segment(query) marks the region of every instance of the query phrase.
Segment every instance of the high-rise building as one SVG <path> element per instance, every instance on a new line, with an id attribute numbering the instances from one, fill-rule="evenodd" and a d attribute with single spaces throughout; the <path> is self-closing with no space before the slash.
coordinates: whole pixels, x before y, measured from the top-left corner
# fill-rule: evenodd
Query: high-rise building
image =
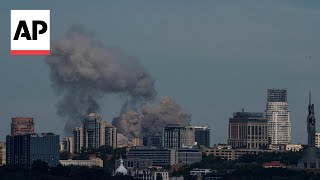
<path id="1" fill-rule="evenodd" d="M 75 148 L 74 141 L 74 137 L 65 137 L 62 141 L 60 147 L 60 151 L 66 151 L 70 153 L 71 154 L 75 153 L 74 152 L 74 146 Z"/>
<path id="2" fill-rule="evenodd" d="M 81 126 L 79 127 L 78 127 L 73 130 L 74 148 L 74 153 L 79 154 L 81 152 L 82 148 L 86 147 L 84 145 L 84 137 L 85 139 L 84 134 L 83 127 Z"/>
<path id="3" fill-rule="evenodd" d="M 6 143 L 0 143 L 0 166 L 7 164 L 6 163 Z"/>
<path id="4" fill-rule="evenodd" d="M 288 110 L 287 93 L 287 89 L 268 89 L 267 99 L 266 110 L 266 116 L 268 120 L 268 133 L 269 143 L 272 144 L 290 144 L 291 142 L 291 132 L 290 111 Z"/>
<path id="5" fill-rule="evenodd" d="M 186 147 L 190 147 L 194 145 L 195 143 L 195 132 L 193 127 L 192 126 L 188 126 L 184 127 L 174 124 L 173 124 L 165 127 L 164 126 L 163 135 L 163 146 L 166 147 L 177 149 L 178 148 Z"/>
<path id="6" fill-rule="evenodd" d="M 14 117 L 16 118 L 12 118 L 11 127 L 11 134 L 12 136 L 17 135 L 31 134 L 34 133 L 34 125 L 33 118 L 29 117 Z"/>
<path id="7" fill-rule="evenodd" d="M 100 147 L 101 141 L 100 136 L 102 139 L 100 132 L 104 130 L 103 127 L 102 120 L 101 116 L 95 113 L 90 113 L 84 117 L 83 123 L 83 127 L 84 131 L 83 132 L 85 137 L 84 140 L 84 144 L 87 149 L 92 149 Z"/>
<path id="8" fill-rule="evenodd" d="M 105 145 L 110 146 L 114 148 L 117 148 L 117 129 L 110 124 L 108 125 L 110 126 L 106 126 L 105 129 Z"/>
<path id="9" fill-rule="evenodd" d="M 195 142 L 197 142 L 197 146 L 198 145 L 206 147 L 210 147 L 210 128 L 207 126 L 193 126 L 195 135 Z"/>
<path id="10" fill-rule="evenodd" d="M 31 134 L 11 136 L 6 136 L 6 164 L 8 165 L 21 166 L 19 167 L 31 168 L 32 163 L 37 160 L 41 160 L 48 163 L 49 167 L 53 167 L 59 164 L 59 135 L 55 135 L 51 133 L 44 133 L 40 135 L 35 134 Z"/>
<path id="11" fill-rule="evenodd" d="M 86 115 L 83 120 L 81 125 L 73 130 L 74 148 L 74 152 L 76 153 L 80 153 L 82 148 L 83 149 L 93 149 L 98 148 L 103 145 L 107 145 L 111 146 L 114 148 L 118 147 L 117 146 L 117 133 L 116 128 L 111 125 L 111 123 L 103 121 L 102 120 L 101 116 L 96 113 L 91 113 L 87 115 Z"/>
<path id="12" fill-rule="evenodd" d="M 234 148 L 238 148 L 257 149 L 262 148 L 263 146 L 267 147 L 268 142 L 267 129 L 267 119 L 263 117 L 263 113 L 247 112 L 241 111 L 243 112 L 237 112 L 233 114 L 233 117 L 229 119 L 229 123 L 228 144 L 230 145 Z"/>

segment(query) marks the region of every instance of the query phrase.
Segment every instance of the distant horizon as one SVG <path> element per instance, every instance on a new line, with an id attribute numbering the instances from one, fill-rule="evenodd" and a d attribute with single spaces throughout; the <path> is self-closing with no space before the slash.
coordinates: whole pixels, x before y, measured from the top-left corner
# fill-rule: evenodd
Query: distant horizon
<path id="1" fill-rule="evenodd" d="M 70 27 L 76 24 L 80 25 L 92 32 L 98 40 L 108 48 L 118 50 L 138 62 L 150 75 L 155 80 L 156 98 L 153 103 L 166 96 L 172 97 L 183 109 L 192 114 L 191 123 L 195 125 L 208 125 L 211 129 L 211 145 L 227 141 L 228 121 L 233 112 L 239 111 L 243 108 L 251 112 L 265 112 L 267 88 L 286 88 L 288 92 L 288 101 L 292 127 L 292 143 L 299 143 L 303 144 L 307 142 L 307 130 L 306 125 L 308 98 L 309 91 L 313 91 L 312 100 L 315 105 L 315 117 L 320 119 L 320 88 L 318 81 L 320 62 L 320 24 L 320 5 L 319 1 L 301 1 L 293 0 L 256 2 L 248 1 L 235 2 L 223 1 L 191 2 L 103 2 L 97 1 L 63 2 L 63 6 L 55 1 L 46 2 L 38 0 L 23 2 L 14 0 L 1 4 L 0 9 L 0 40 L 0 81 L 2 85 L 0 96 L 0 141 L 4 141 L 6 136 L 10 131 L 11 118 L 17 116 L 30 116 L 34 118 L 36 131 L 52 132 L 63 136 L 65 122 L 56 112 L 56 106 L 61 97 L 52 87 L 50 69 L 43 56 L 10 56 L 10 9 L 49 9 L 51 13 L 51 39 L 52 43 L 64 36 Z M 99 112 L 105 121 L 111 122 L 113 118 L 119 115 L 126 99 L 125 95 L 111 93 L 100 99 L 101 107 Z M 320 123 L 316 122 L 320 131 Z"/>

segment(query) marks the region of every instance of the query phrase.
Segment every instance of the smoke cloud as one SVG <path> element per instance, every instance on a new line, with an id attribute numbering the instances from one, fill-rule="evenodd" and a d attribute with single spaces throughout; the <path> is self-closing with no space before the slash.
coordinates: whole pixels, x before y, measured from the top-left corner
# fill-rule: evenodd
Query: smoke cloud
<path id="1" fill-rule="evenodd" d="M 148 101 L 154 99 L 156 92 L 154 86 L 154 80 L 146 70 L 135 60 L 131 57 L 125 55 L 118 49 L 108 48 L 104 47 L 102 43 L 96 40 L 93 34 L 77 26 L 73 26 L 64 37 L 58 40 L 52 45 L 51 54 L 46 60 L 51 70 L 51 76 L 52 86 L 59 95 L 59 100 L 56 106 L 57 110 L 57 114 L 67 120 L 65 127 L 66 133 L 70 133 L 73 128 L 79 125 L 82 116 L 90 112 L 97 112 L 100 108 L 100 104 L 99 100 L 107 94 L 117 94 L 127 96 L 131 102 L 139 102 Z M 138 135 L 133 133 L 140 132 L 139 128 L 132 130 L 133 135 Z"/>
<path id="2" fill-rule="evenodd" d="M 113 120 L 113 124 L 118 128 L 118 132 L 130 138 L 137 137 L 154 135 L 158 135 L 162 133 L 164 127 L 169 124 L 177 124 L 182 126 L 186 126 L 190 125 L 191 117 L 191 113 L 187 112 L 178 104 L 170 97 L 164 97 L 160 99 L 159 104 L 155 106 L 147 105 L 142 106 L 141 110 L 141 114 L 136 112 L 130 111 L 125 114 L 120 115 L 120 117 Z"/>

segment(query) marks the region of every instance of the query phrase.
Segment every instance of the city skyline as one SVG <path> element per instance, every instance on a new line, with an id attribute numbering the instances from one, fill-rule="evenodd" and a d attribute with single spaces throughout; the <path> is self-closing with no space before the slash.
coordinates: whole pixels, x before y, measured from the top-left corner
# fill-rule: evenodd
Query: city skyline
<path id="1" fill-rule="evenodd" d="M 55 113 L 55 106 L 57 97 L 50 86 L 49 77 L 49 70 L 42 57 L 11 57 L 8 52 L 9 13 L 11 9 L 49 8 L 53 12 L 52 23 L 52 40 L 56 40 L 66 32 L 72 24 L 78 23 L 92 30 L 101 41 L 107 46 L 121 48 L 127 55 L 135 57 L 152 75 L 155 79 L 159 97 L 166 96 L 171 96 L 188 111 L 192 113 L 192 125 L 208 125 L 211 129 L 211 145 L 227 141 L 228 120 L 234 112 L 239 111 L 243 108 L 253 112 L 264 112 L 268 88 L 287 88 L 289 108 L 291 112 L 292 138 L 292 143 L 305 143 L 307 138 L 305 127 L 305 113 L 306 98 L 310 89 L 313 93 L 314 104 L 320 104 L 319 85 L 315 83 L 319 74 L 319 38 L 318 34 L 320 27 L 315 22 L 319 22 L 319 2 L 300 2 L 296 1 L 270 2 L 245 2 L 248 6 L 235 2 L 231 3 L 225 2 L 183 3 L 185 4 L 160 2 L 153 4 L 132 2 L 125 5 L 118 3 L 105 3 L 88 6 L 84 3 L 80 3 L 76 8 L 67 2 L 63 7 L 58 6 L 51 2 L 33 2 L 9 2 L 0 7 L 0 20 L 5 23 L 0 28 L 1 49 L 0 54 L 0 82 L 4 83 L 0 97 L 2 101 L 0 108 L 0 140 L 4 141 L 5 135 L 10 134 L 9 125 L 11 118 L 17 116 L 33 116 L 36 124 L 35 130 L 39 132 L 51 131 L 57 134 L 63 135 L 64 122 Z M 119 114 L 123 99 L 111 96 L 103 99 L 103 107 L 100 113 L 106 121 L 110 121 Z M 91 21 L 94 17 L 101 17 L 101 21 Z M 145 13 L 156 12 L 151 16 L 145 17 Z M 86 16 L 82 15 L 83 9 L 89 11 Z M 99 6 L 104 6 L 107 10 L 97 10 Z M 315 109 L 315 117 L 319 116 L 319 110 Z M 63 18 L 68 13 L 70 20 Z M 254 12 L 254 17 L 249 14 Z M 71 8 L 73 13 L 69 13 Z"/>

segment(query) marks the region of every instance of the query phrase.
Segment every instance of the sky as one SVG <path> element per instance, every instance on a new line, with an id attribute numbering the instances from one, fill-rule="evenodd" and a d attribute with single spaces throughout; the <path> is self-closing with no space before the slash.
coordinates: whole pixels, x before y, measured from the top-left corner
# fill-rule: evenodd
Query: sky
<path id="1" fill-rule="evenodd" d="M 95 32 L 96 36 L 105 46 L 119 48 L 127 55 L 134 57 L 149 71 L 156 81 L 158 97 L 169 96 L 173 98 L 192 114 L 192 125 L 207 125 L 211 127 L 211 144 L 226 143 L 228 120 L 234 112 L 244 110 L 254 112 L 265 112 L 267 88 L 287 88 L 289 108 L 291 112 L 292 143 L 307 143 L 306 127 L 308 92 L 312 90 L 312 100 L 315 105 L 315 115 L 318 120 L 317 124 L 320 131 L 320 70 L 320 2 L 291 0 L 276 1 L 234 1 L 222 0 L 184 1 L 180 0 L 174 1 L 97 1 L 42 1 L 38 0 L 22 1 L 13 0 L 0 3 L 0 131 L 0 141 L 5 141 L 5 135 L 9 134 L 11 117 L 22 116 L 34 116 L 36 132 L 53 132 L 63 136 L 64 121 L 56 113 L 55 105 L 58 101 L 58 96 L 52 89 L 49 74 L 49 68 L 42 57 L 30 56 L 10 56 L 10 9 L 51 9 L 51 41 L 53 42 L 64 34 L 74 23 Z M 119 113 L 123 98 L 111 94 L 103 99 L 101 114 L 104 120 L 109 121 Z"/>

